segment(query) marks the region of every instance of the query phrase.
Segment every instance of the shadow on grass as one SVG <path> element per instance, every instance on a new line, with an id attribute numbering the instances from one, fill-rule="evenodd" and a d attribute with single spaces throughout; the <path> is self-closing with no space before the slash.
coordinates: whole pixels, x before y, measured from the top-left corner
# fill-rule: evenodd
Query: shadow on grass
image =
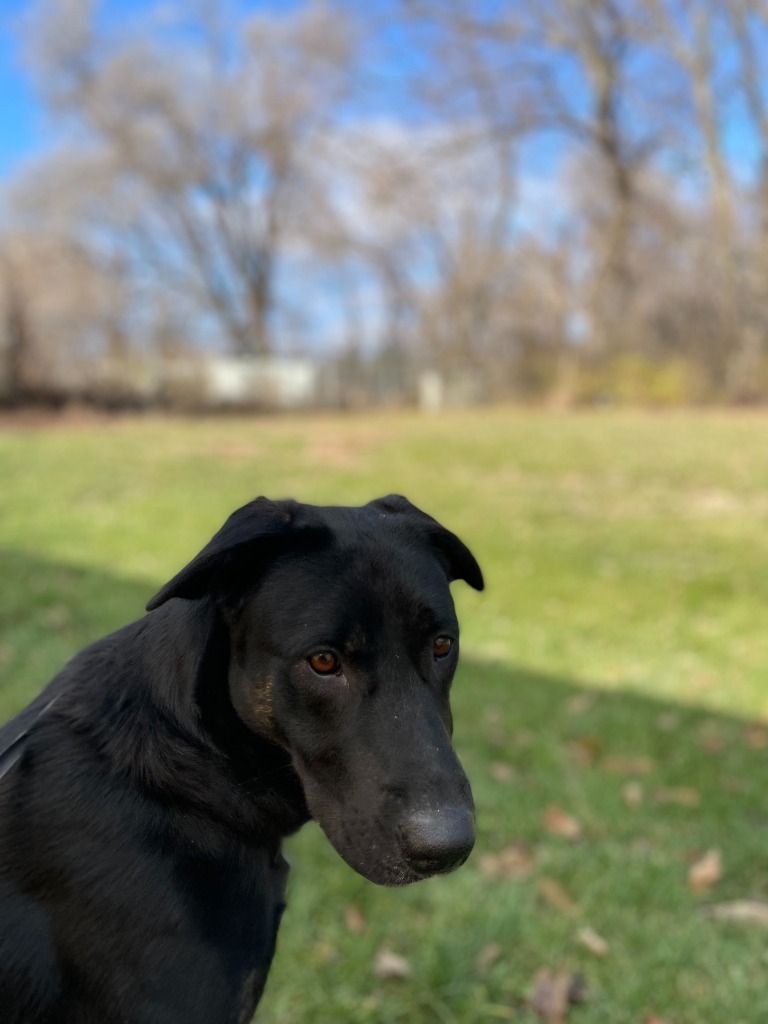
<path id="1" fill-rule="evenodd" d="M 703 710 L 622 693 L 604 693 L 522 668 L 467 659 L 457 677 L 453 697 L 456 745 L 472 783 L 477 808 L 478 838 L 472 857 L 459 872 L 402 890 L 380 890 L 359 878 L 341 862 L 316 826 L 307 826 L 288 845 L 294 867 L 278 956 L 259 1019 L 291 1024 L 330 1020 L 352 1024 L 471 1024 L 502 1020 L 541 1024 L 529 1000 L 541 971 L 584 977 L 586 1005 L 569 1008 L 568 1024 L 634 1024 L 658 1018 L 672 1024 L 712 1024 L 716 1021 L 764 1024 L 768 993 L 765 929 L 712 918 L 710 905 L 768 898 L 768 802 L 765 785 L 768 737 L 763 726 Z M 382 948 L 403 956 L 413 973 L 403 981 L 377 978 L 375 964 Z M 697 888 L 691 870 L 701 862 L 721 867 L 704 873 Z"/>
<path id="2" fill-rule="evenodd" d="M 651 1015 L 667 1015 L 678 1024 L 720 1020 L 763 1021 L 766 992 L 764 935 L 706 918 L 701 904 L 735 898 L 768 898 L 768 805 L 765 794 L 768 736 L 763 726 L 709 711 L 619 692 L 605 693 L 524 668 L 464 658 L 454 689 L 456 744 L 472 782 L 478 810 L 478 844 L 467 866 L 455 875 L 393 893 L 369 885 L 344 866 L 315 826 L 303 830 L 290 844 L 296 869 L 278 956 L 259 1019 L 298 1024 L 320 1020 L 347 1022 L 534 1020 L 525 999 L 539 967 L 584 971 L 590 1002 L 573 1016 L 591 1024 L 630 1024 Z M 140 616 L 159 581 L 135 581 L 4 550 L 0 554 L 0 721 L 22 708 L 79 647 Z M 409 958 L 414 974 L 398 983 L 375 978 L 371 966 L 382 944 Z M 723 875 L 698 892 L 689 882 L 690 865 L 710 849 L 720 851 Z M 598 957 L 577 939 L 584 926 L 597 930 L 608 943 L 608 955 Z M 490 943 L 499 947 L 482 969 L 474 961 Z M 362 917 L 345 924 L 344 908 L 353 904 Z"/>
<path id="3" fill-rule="evenodd" d="M 34 697 L 71 656 L 88 643 L 141 616 L 146 602 L 157 589 L 152 583 L 126 579 L 119 576 L 42 559 L 14 550 L 0 549 L 0 722 L 15 713 Z"/>
<path id="4" fill-rule="evenodd" d="M 764 1024 L 768 995 L 765 930 L 712 919 L 707 908 L 730 901 L 768 899 L 768 804 L 765 787 L 768 735 L 762 726 L 707 711 L 623 693 L 604 693 L 522 668 L 466 658 L 456 680 L 453 699 L 456 745 L 471 780 L 477 806 L 478 840 L 471 859 L 459 872 L 402 890 L 384 891 L 366 883 L 342 864 L 316 826 L 306 827 L 288 846 L 295 865 L 280 949 L 263 1008 L 263 1019 L 298 1024 L 316 1021 L 463 1024 L 503 1020 L 535 1024 L 543 1019 L 530 1008 L 530 995 L 540 971 L 583 975 L 587 1003 L 568 1012 L 568 1024 L 634 1024 L 655 1018 L 674 1024 L 713 1024 L 716 1020 Z M 382 947 L 404 956 L 413 973 L 404 981 L 377 979 L 373 965 Z M 695 887 L 690 870 L 704 858 L 721 866 Z M 302 984 L 297 963 L 312 971 L 313 985 Z"/>
<path id="5" fill-rule="evenodd" d="M 621 779 L 629 777 L 671 790 L 655 794 L 656 805 L 691 810 L 715 798 L 724 817 L 751 794 L 759 799 L 768 758 L 768 733 L 759 725 L 712 712 L 624 692 L 604 692 L 527 668 L 463 657 L 453 693 L 457 745 L 466 761 L 479 797 L 513 789 L 517 795 L 536 792 L 541 798 L 580 799 L 578 791 L 591 777 Z M 84 645 L 142 615 L 146 601 L 157 589 L 158 581 L 140 581 L 38 558 L 18 551 L 0 550 L 0 716 L 8 716 L 33 697 L 72 655 Z M 768 812 L 762 806 L 754 811 L 760 827 L 768 829 Z M 542 779 L 557 779 L 556 791 L 548 791 Z"/>
<path id="6" fill-rule="evenodd" d="M 455 686 L 456 743 L 470 775 L 476 797 L 481 845 L 492 851 L 510 842 L 536 843 L 544 838 L 563 843 L 578 850 L 580 843 L 650 843 L 662 832 L 668 851 L 676 850 L 685 861 L 705 849 L 734 847 L 725 876 L 741 894 L 768 895 L 765 848 L 768 843 L 768 799 L 765 782 L 768 759 L 768 730 L 764 725 L 702 709 L 621 692 L 603 692 L 517 667 L 469 661 L 461 670 Z M 564 821 L 559 811 L 575 819 L 576 826 Z"/>

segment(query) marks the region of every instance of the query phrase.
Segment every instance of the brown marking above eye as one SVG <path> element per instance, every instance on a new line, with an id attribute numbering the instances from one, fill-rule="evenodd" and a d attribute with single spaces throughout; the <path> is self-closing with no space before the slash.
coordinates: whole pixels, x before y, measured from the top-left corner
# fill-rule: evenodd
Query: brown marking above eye
<path id="1" fill-rule="evenodd" d="M 433 644 L 433 656 L 437 659 L 445 658 L 450 652 L 455 641 L 450 637 L 445 635 L 441 635 L 436 638 Z"/>
<path id="2" fill-rule="evenodd" d="M 337 673 L 340 667 L 340 663 L 338 658 L 332 651 L 320 651 L 308 657 L 308 662 L 313 671 L 318 675 L 325 676 Z"/>

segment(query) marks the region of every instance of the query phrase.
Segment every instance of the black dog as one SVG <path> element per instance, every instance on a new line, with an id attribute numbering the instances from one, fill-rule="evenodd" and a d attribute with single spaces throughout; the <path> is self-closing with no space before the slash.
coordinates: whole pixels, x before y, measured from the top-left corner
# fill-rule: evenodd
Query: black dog
<path id="1" fill-rule="evenodd" d="M 404 499 L 393 495 L 360 508 L 317 507 L 260 498 L 234 513 L 199 555 L 148 603 L 149 615 L 81 651 L 26 711 L 0 730 L 0 1018 L 8 1024 L 244 1024 L 253 1017 L 274 951 L 287 874 L 280 840 L 314 816 L 344 860 L 369 880 L 397 886 L 457 867 L 468 857 L 474 841 L 472 792 L 452 748 L 448 693 L 458 656 L 458 628 L 448 583 L 458 577 L 481 590 L 482 572 L 464 543 Z"/>

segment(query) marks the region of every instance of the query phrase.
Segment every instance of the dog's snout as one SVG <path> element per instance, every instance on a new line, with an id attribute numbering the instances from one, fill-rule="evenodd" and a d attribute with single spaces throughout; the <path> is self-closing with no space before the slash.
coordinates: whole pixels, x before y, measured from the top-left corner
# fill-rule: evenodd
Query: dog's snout
<path id="1" fill-rule="evenodd" d="M 467 807 L 452 806 L 433 811 L 416 813 L 408 817 L 401 827 L 401 833 L 404 852 L 413 866 L 421 873 L 430 874 L 450 871 L 464 863 L 473 848 L 475 836 L 473 815 Z"/>

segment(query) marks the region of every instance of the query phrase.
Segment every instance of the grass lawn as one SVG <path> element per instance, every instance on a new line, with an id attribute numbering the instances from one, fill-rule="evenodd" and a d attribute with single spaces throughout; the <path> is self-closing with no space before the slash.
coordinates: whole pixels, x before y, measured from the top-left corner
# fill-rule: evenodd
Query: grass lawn
<path id="1" fill-rule="evenodd" d="M 398 891 L 375 888 L 345 867 L 314 825 L 289 842 L 294 869 L 277 958 L 257 1020 L 266 1024 L 396 1024 L 542 1020 L 530 998 L 544 988 L 540 971 L 582 975 L 583 1000 L 568 1009 L 568 1024 L 764 1024 L 768 1019 L 768 926 L 715 919 L 710 909 L 735 900 L 768 900 L 768 418 L 750 415 L 598 413 L 562 416 L 495 410 L 429 418 L 414 415 L 275 419 L 62 421 L 23 430 L 7 421 L 0 428 L 0 717 L 16 712 L 82 644 L 140 615 L 147 597 L 199 549 L 233 508 L 259 493 L 333 503 L 359 503 L 391 491 L 402 492 L 463 536 L 486 571 L 486 593 L 455 585 L 462 626 L 463 664 L 453 690 L 457 746 L 471 777 L 478 807 L 479 842 L 468 865 L 456 874 Z M 376 977 L 373 964 L 382 948 L 404 957 L 411 971 L 407 978 Z"/>

